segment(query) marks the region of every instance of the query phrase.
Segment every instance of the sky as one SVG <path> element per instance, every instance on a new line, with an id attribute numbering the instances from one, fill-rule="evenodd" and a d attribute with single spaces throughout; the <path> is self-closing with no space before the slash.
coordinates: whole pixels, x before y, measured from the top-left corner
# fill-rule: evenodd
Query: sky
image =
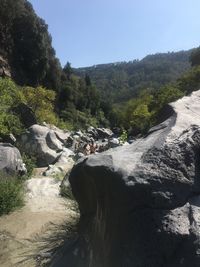
<path id="1" fill-rule="evenodd" d="M 142 58 L 149 54 L 154 54 L 160 52 L 186 50 L 200 45 L 200 15 L 199 17 L 200 4 L 200 0 L 56 0 L 30 0 L 37 14 L 44 19 L 49 26 L 49 31 L 52 37 L 52 43 L 57 55 L 64 67 L 67 61 L 71 63 L 72 67 L 84 67 L 98 64 L 125 61 L 129 61 Z"/>

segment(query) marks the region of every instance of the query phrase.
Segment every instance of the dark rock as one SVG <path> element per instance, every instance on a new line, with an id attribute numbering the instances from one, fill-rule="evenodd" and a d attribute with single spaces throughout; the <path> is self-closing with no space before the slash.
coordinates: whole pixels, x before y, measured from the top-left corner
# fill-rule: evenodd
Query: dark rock
<path id="1" fill-rule="evenodd" d="M 101 137 L 103 139 L 104 138 L 108 138 L 112 136 L 113 134 L 113 133 L 110 129 L 106 128 L 97 128 L 96 130 L 100 139 Z"/>
<path id="2" fill-rule="evenodd" d="M 72 136 L 69 136 L 67 140 L 66 141 L 65 146 L 68 148 L 72 147 L 74 140 Z"/>
<path id="3" fill-rule="evenodd" d="M 122 134 L 122 129 L 118 127 L 113 127 L 115 128 L 112 128 L 113 133 L 118 136 Z"/>
<path id="4" fill-rule="evenodd" d="M 13 145 L 14 145 L 14 144 L 16 141 L 16 139 L 14 135 L 13 134 L 10 134 L 6 135 L 1 135 L 1 142 L 4 143 L 9 143 Z"/>
<path id="5" fill-rule="evenodd" d="M 96 141 L 99 137 L 97 130 L 93 127 L 91 125 L 87 130 L 87 134 L 89 134 L 89 136 L 94 138 Z"/>
<path id="6" fill-rule="evenodd" d="M 88 241 L 89 257 L 88 266 L 93 267 L 179 267 L 200 266 L 200 164 L 200 91 L 196 91 L 189 97 L 185 97 L 172 104 L 173 114 L 166 121 L 150 130 L 147 136 L 134 141 L 133 144 L 112 149 L 100 154 L 81 159 L 72 170 L 69 178 L 73 193 L 78 203 L 81 214 L 79 226 L 80 236 Z"/>

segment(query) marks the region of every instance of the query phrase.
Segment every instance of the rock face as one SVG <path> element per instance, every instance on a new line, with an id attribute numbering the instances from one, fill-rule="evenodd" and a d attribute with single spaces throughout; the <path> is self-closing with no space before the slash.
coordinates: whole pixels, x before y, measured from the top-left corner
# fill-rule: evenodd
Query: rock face
<path id="1" fill-rule="evenodd" d="M 10 78 L 11 77 L 11 73 L 9 65 L 7 61 L 1 56 L 0 57 L 0 77 L 4 77 L 2 78 L 8 77 Z"/>
<path id="2" fill-rule="evenodd" d="M 27 132 L 23 134 L 18 142 L 20 147 L 20 150 L 25 152 L 26 153 L 31 156 L 31 155 L 36 157 L 38 166 L 47 166 L 56 162 L 57 160 L 61 155 L 63 151 L 64 142 L 68 139 L 69 134 L 62 131 L 56 128 L 57 129 L 50 129 L 50 128 L 46 126 L 41 126 L 36 124 L 28 128 Z"/>
<path id="3" fill-rule="evenodd" d="M 130 145 L 111 149 L 101 154 L 88 157 L 80 160 L 73 169 L 69 178 L 75 198 L 78 202 L 81 214 L 80 223 L 80 237 L 84 239 L 88 245 L 89 255 L 88 267 L 179 267 L 200 266 L 200 91 L 196 91 L 191 96 L 185 97 L 171 104 L 172 115 L 159 125 L 151 129 L 146 137 L 136 140 Z"/>
<path id="4" fill-rule="evenodd" d="M 19 175 L 26 173 L 26 169 L 21 157 L 21 155 L 18 149 L 10 144 L 8 143 L 0 143 L 0 172 L 2 172 L 11 175 L 16 175 L 21 174 Z"/>

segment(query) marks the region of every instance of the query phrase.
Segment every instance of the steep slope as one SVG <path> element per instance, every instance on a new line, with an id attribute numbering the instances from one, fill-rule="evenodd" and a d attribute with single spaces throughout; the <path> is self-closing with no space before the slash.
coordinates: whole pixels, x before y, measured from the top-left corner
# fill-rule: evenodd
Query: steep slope
<path id="1" fill-rule="evenodd" d="M 59 61 L 56 57 L 51 41 L 51 37 L 48 31 L 48 27 L 44 20 L 38 17 L 29 1 L 25 0 L 0 0 L 0 55 L 5 59 L 7 59 L 11 69 L 13 79 L 19 84 L 24 85 L 38 86 L 38 84 L 48 86 L 46 87 L 56 89 L 58 88 L 61 72 L 61 67 Z"/>
<path id="2" fill-rule="evenodd" d="M 168 53 L 161 53 L 153 55 L 149 55 L 141 60 L 136 60 L 128 62 L 122 62 L 107 64 L 96 65 L 91 67 L 81 68 L 75 69 L 75 73 L 81 76 L 89 75 L 91 79 L 95 84 L 102 94 L 108 95 L 112 97 L 115 102 L 119 102 L 128 100 L 130 98 L 135 96 L 139 90 L 148 88 L 152 88 L 157 89 L 163 85 L 174 81 L 178 78 L 186 71 L 190 68 L 189 57 L 192 50 L 187 50 L 189 51 L 184 51 Z"/>

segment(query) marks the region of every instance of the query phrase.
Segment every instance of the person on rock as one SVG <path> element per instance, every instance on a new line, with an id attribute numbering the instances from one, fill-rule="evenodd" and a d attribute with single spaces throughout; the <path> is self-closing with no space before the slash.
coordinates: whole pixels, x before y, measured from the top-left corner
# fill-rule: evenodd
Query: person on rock
<path id="1" fill-rule="evenodd" d="M 96 142 L 95 144 L 93 140 L 90 145 L 90 152 L 91 154 L 96 153 L 97 147 Z"/>
<path id="2" fill-rule="evenodd" d="M 83 154 L 86 155 L 90 155 L 91 151 L 90 150 L 90 145 L 88 143 L 84 145 L 83 148 Z"/>

